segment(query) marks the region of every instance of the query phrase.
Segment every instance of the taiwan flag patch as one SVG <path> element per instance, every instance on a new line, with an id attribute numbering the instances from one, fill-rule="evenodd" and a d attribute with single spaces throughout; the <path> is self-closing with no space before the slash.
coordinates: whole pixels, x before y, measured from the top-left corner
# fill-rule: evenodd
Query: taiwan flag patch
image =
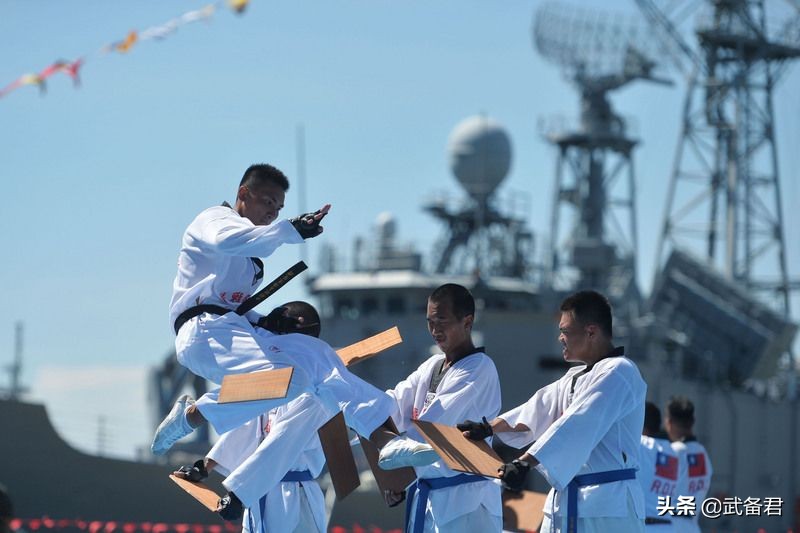
<path id="1" fill-rule="evenodd" d="M 672 480 L 676 480 L 678 476 L 678 460 L 676 457 L 658 452 L 656 460 L 656 476 Z"/>
<path id="2" fill-rule="evenodd" d="M 688 473 L 690 477 L 700 477 L 706 475 L 706 469 L 705 456 L 702 452 L 697 454 L 687 454 L 688 469 Z"/>

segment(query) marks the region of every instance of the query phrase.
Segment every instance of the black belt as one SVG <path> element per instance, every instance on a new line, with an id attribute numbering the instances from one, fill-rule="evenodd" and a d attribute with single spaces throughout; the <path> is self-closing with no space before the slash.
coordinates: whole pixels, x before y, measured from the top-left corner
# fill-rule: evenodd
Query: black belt
<path id="1" fill-rule="evenodd" d="M 273 294 L 297 275 L 308 268 L 304 261 L 299 261 L 280 275 L 266 286 L 240 304 L 235 311 L 237 314 L 242 315 L 251 310 L 257 305 Z M 184 311 L 176 318 L 174 326 L 175 333 L 177 334 L 181 326 L 187 321 L 204 313 L 210 313 L 218 315 L 224 315 L 233 310 L 221 306 L 210 304 L 201 304 L 189 308 Z"/>
<path id="2" fill-rule="evenodd" d="M 648 525 L 668 525 L 672 523 L 671 520 L 664 519 L 660 518 L 646 517 L 645 520 L 645 524 Z"/>
<path id="3" fill-rule="evenodd" d="M 176 335 L 180 329 L 187 321 L 204 313 L 208 313 L 218 315 L 225 315 L 233 310 L 221 306 L 210 304 L 203 304 L 191 307 L 182 312 L 176 319 L 174 325 Z"/>

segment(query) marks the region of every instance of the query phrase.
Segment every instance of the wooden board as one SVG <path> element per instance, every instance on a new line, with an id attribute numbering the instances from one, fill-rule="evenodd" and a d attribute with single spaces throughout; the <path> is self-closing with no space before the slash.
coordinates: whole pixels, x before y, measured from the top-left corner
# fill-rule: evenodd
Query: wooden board
<path id="1" fill-rule="evenodd" d="M 241 374 L 230 374 L 223 377 L 218 400 L 219 404 L 238 402 L 284 398 L 287 394 L 293 371 L 292 367 Z"/>
<path id="2" fill-rule="evenodd" d="M 337 355 L 342 359 L 346 366 L 350 366 L 374 356 L 383 351 L 402 342 L 398 328 L 395 326 L 373 336 L 345 347 L 337 350 Z"/>
<path id="3" fill-rule="evenodd" d="M 426 441 L 437 451 L 449 468 L 457 471 L 476 474 L 488 477 L 499 478 L 498 470 L 504 463 L 490 446 L 484 441 L 473 441 L 463 436 L 462 432 L 455 427 L 425 421 L 415 420 L 413 422 Z"/>
<path id="4" fill-rule="evenodd" d="M 360 480 L 350 444 L 348 432 L 343 413 L 341 411 L 318 429 L 318 433 L 326 460 L 337 499 L 342 500 L 360 485 Z"/>
<path id="5" fill-rule="evenodd" d="M 202 483 L 185 480 L 170 474 L 169 478 L 190 495 L 212 512 L 216 512 L 220 498 L 215 492 Z"/>
<path id="6" fill-rule="evenodd" d="M 524 491 L 517 493 L 505 490 L 503 493 L 503 529 L 510 531 L 538 531 L 543 519 L 543 512 L 546 498 L 546 494 L 529 491 Z"/>
<path id="7" fill-rule="evenodd" d="M 361 444 L 369 465 L 377 484 L 382 495 L 385 490 L 390 490 L 394 492 L 402 492 L 412 482 L 416 479 L 416 473 L 413 467 L 407 467 L 391 470 L 383 470 L 378 466 L 379 452 L 378 448 L 369 440 L 359 435 Z M 396 426 L 391 418 L 388 420 L 389 428 L 396 433 L 398 433 Z"/>

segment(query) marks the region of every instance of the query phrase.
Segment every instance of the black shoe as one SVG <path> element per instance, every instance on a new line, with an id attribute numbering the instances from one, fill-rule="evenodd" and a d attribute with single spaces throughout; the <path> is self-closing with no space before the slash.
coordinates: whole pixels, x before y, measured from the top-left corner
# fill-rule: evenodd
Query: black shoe
<path id="1" fill-rule="evenodd" d="M 242 520 L 244 509 L 242 503 L 234 493 L 230 492 L 219 500 L 217 513 L 224 519 L 228 521 Z"/>

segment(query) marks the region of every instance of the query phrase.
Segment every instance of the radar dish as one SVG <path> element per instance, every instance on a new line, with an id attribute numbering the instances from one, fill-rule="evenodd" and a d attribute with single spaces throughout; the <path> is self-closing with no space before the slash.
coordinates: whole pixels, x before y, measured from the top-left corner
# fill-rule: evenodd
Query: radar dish
<path id="1" fill-rule="evenodd" d="M 620 73 L 627 69 L 631 48 L 642 58 L 651 58 L 663 55 L 662 46 L 653 31 L 645 27 L 640 17 L 592 10 L 559 2 L 546 2 L 540 6 L 535 15 L 532 31 L 533 43 L 542 57 L 562 67 L 570 77 L 577 75 L 593 77 Z"/>
<path id="2" fill-rule="evenodd" d="M 451 133 L 448 143 L 448 151 L 451 170 L 467 193 L 476 200 L 485 201 L 495 190 L 507 175 L 511 164 L 511 141 L 505 129 L 496 121 L 488 117 L 480 115 L 470 117 L 459 123 Z"/>

